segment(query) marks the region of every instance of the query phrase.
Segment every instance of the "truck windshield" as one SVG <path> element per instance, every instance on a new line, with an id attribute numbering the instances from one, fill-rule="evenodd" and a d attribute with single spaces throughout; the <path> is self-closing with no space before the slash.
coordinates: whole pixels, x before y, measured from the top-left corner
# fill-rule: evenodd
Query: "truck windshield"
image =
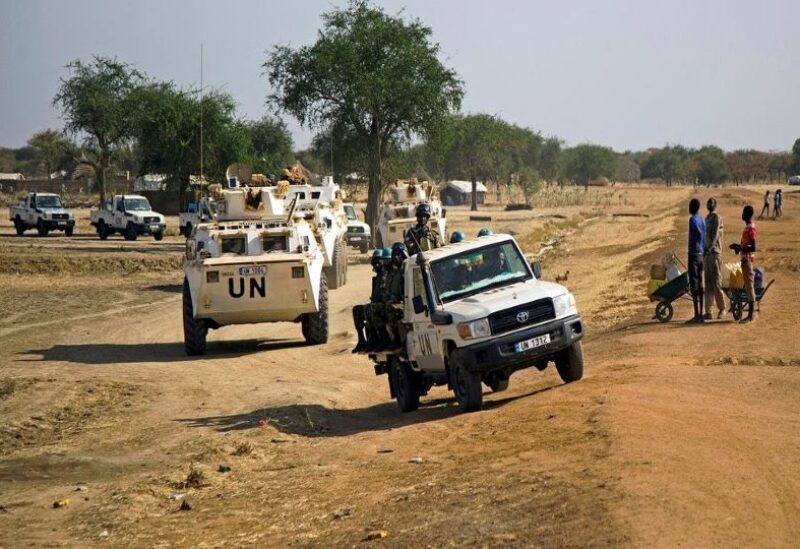
<path id="1" fill-rule="evenodd" d="M 353 221 L 357 221 L 358 219 L 357 215 L 352 205 L 345 205 L 344 208 L 345 213 L 348 220 Z"/>
<path id="2" fill-rule="evenodd" d="M 124 201 L 125 210 L 130 212 L 137 211 L 150 211 L 151 209 L 149 202 L 146 198 L 125 198 Z"/>
<path id="3" fill-rule="evenodd" d="M 507 241 L 468 251 L 432 262 L 431 267 L 434 282 L 440 299 L 444 303 L 469 296 L 488 289 L 500 287 L 531 278 L 532 276 L 524 258 L 512 241 Z"/>
<path id="4" fill-rule="evenodd" d="M 36 203 L 37 207 L 42 208 L 61 208 L 63 207 L 59 197 L 54 195 L 38 195 L 36 198 Z"/>

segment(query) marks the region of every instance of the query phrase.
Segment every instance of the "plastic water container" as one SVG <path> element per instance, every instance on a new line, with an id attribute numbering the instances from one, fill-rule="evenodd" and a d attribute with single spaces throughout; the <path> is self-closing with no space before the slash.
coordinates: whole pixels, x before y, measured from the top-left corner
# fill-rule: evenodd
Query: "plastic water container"
<path id="1" fill-rule="evenodd" d="M 666 277 L 668 281 L 671 281 L 678 277 L 682 274 L 680 270 L 677 265 L 671 264 L 673 265 L 668 266 L 666 270 Z"/>
<path id="2" fill-rule="evenodd" d="M 764 275 L 763 271 L 759 268 L 754 268 L 754 285 L 755 289 L 762 289 L 764 281 Z"/>

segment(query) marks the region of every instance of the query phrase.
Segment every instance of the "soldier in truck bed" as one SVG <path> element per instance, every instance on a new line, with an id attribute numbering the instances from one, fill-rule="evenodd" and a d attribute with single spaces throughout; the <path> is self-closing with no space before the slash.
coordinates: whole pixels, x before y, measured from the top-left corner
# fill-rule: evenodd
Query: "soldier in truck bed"
<path id="1" fill-rule="evenodd" d="M 433 230 L 428 226 L 428 222 L 431 216 L 431 209 L 428 204 L 424 203 L 417 206 L 416 211 L 417 224 L 406 232 L 404 237 L 405 247 L 409 255 L 414 255 L 420 251 L 426 251 L 440 246 L 439 236 L 437 232 Z"/>
<path id="2" fill-rule="evenodd" d="M 395 349 L 401 349 L 405 335 L 402 325 L 404 294 L 404 280 L 405 274 L 404 263 L 408 257 L 408 253 L 404 244 L 398 242 L 393 245 L 391 252 L 391 267 L 388 274 L 385 306 L 386 330 L 389 336 L 388 348 Z"/>
<path id="3" fill-rule="evenodd" d="M 369 303 L 367 304 L 354 306 L 352 310 L 354 324 L 358 338 L 358 342 L 352 353 L 358 353 L 364 351 L 368 347 L 370 331 L 374 330 L 375 325 L 373 311 L 370 310 L 374 304 L 383 303 L 382 292 L 385 280 L 385 274 L 387 262 L 384 258 L 384 249 L 376 249 L 373 253 L 371 263 L 374 274 L 371 281 L 372 289 Z"/>

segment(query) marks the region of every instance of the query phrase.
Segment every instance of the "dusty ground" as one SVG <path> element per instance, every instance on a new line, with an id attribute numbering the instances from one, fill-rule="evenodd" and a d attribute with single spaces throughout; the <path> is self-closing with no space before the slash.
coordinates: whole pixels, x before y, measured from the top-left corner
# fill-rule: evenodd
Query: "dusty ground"
<path id="1" fill-rule="evenodd" d="M 609 197 L 510 213 L 489 206 L 492 222 L 468 221 L 469 211 L 450 208 L 450 227 L 472 233 L 482 226 L 515 233 L 531 255 L 560 237 L 543 257 L 546 278 L 565 275 L 587 322 L 586 377 L 565 387 L 552 369 L 515 373 L 509 391 L 488 396 L 485 411 L 462 416 L 445 389 L 434 389 L 418 412 L 402 415 L 388 398 L 387 379 L 375 377 L 367 360 L 348 353 L 354 339 L 348 307 L 365 299 L 369 273 L 365 265 L 353 265 L 347 287 L 332 292 L 332 339 L 326 346 L 307 347 L 294 324 L 230 327 L 211 333 L 209 355 L 193 361 L 183 355 L 180 308 L 180 238 L 98 241 L 80 224 L 76 239 L 15 237 L 6 220 L 0 226 L 0 546 L 458 546 L 798 546 L 800 537 L 800 345 L 797 334 L 800 275 L 800 193 L 786 193 L 784 220 L 759 222 L 759 262 L 776 282 L 765 299 L 757 322 L 747 327 L 724 321 L 689 327 L 690 303 L 679 304 L 671 324 L 656 323 L 644 292 L 649 264 L 672 248 L 684 255 L 687 200 L 692 189 L 602 189 Z M 697 194 L 719 198 L 729 241 L 739 240 L 741 204 L 760 201 L 761 189 L 718 189 Z M 53 502 L 67 498 L 70 506 L 54 510 Z M 613 217 L 620 213 L 646 213 L 650 217 Z M 361 542 L 381 530 L 386 538 Z M 192 507 L 179 512 L 183 499 Z"/>

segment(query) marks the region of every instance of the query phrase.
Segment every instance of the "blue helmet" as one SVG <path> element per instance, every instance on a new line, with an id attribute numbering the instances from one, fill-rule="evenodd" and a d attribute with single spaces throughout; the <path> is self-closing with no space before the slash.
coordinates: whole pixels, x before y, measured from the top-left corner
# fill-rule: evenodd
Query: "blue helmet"
<path id="1" fill-rule="evenodd" d="M 392 254 L 390 248 L 383 248 L 382 251 L 382 257 L 385 259 L 390 259 Z"/>
<path id="2" fill-rule="evenodd" d="M 477 236 L 479 237 L 488 236 L 492 235 L 493 233 L 489 228 L 483 227 L 485 228 L 480 229 Z"/>
<path id="3" fill-rule="evenodd" d="M 394 260 L 394 258 L 402 258 L 403 260 L 409 257 L 407 249 L 404 243 L 400 242 L 397 242 L 393 244 L 391 251 L 391 256 Z"/>
<path id="4" fill-rule="evenodd" d="M 465 240 L 465 234 L 460 231 L 456 231 L 451 235 L 449 243 L 456 243 Z"/>
<path id="5" fill-rule="evenodd" d="M 373 251 L 372 257 L 373 259 L 380 258 L 383 256 L 383 250 L 379 248 Z"/>
<path id="6" fill-rule="evenodd" d="M 423 216 L 431 217 L 431 210 L 430 205 L 426 203 L 422 203 L 417 206 L 416 211 L 416 217 Z"/>

